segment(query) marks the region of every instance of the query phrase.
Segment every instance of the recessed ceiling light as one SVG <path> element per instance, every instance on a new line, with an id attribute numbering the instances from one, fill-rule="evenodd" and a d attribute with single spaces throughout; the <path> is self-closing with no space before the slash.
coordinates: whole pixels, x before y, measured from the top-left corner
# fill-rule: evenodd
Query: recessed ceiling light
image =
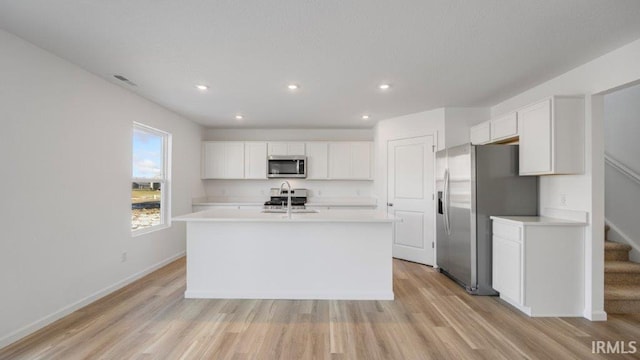
<path id="1" fill-rule="evenodd" d="M 197 87 L 196 88 L 202 91 L 208 90 L 210 88 L 207 85 L 199 84 L 195 86 Z"/>
<path id="2" fill-rule="evenodd" d="M 290 84 L 287 86 L 289 90 L 297 90 L 299 87 L 299 85 L 295 84 Z"/>
<path id="3" fill-rule="evenodd" d="M 365 114 L 364 116 L 363 114 L 361 118 L 364 120 L 368 120 L 370 117 L 370 116 Z"/>
<path id="4" fill-rule="evenodd" d="M 390 84 L 388 84 L 384 83 L 386 84 L 381 84 L 379 85 L 379 89 L 384 90 L 386 90 L 390 88 L 391 87 Z"/>
<path id="5" fill-rule="evenodd" d="M 243 115 L 238 115 L 240 114 L 236 115 L 235 114 L 235 119 L 238 120 L 242 120 L 244 118 Z"/>

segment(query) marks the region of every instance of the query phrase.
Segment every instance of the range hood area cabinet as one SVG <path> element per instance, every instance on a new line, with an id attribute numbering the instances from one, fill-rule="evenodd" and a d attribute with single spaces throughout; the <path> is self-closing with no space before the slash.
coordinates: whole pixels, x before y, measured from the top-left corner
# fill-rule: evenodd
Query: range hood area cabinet
<path id="1" fill-rule="evenodd" d="M 202 147 L 202 166 L 201 175 L 202 179 L 267 179 L 267 155 L 302 155 L 307 156 L 307 180 L 373 180 L 373 141 L 317 141 L 277 142 L 255 141 L 204 141 Z"/>
<path id="2" fill-rule="evenodd" d="M 305 156 L 305 142 L 269 142 L 267 146 L 269 156 Z"/>
<path id="3" fill-rule="evenodd" d="M 475 145 L 510 142 L 517 140 L 520 146 L 519 165 L 520 175 L 580 174 L 584 172 L 584 98 L 579 96 L 554 96 L 540 101 L 500 117 L 481 123 L 470 128 L 470 142 Z"/>

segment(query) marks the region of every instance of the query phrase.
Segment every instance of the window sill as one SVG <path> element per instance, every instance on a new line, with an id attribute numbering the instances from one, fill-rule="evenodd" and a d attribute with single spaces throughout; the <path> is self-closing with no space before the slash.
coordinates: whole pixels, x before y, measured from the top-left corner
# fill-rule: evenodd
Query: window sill
<path id="1" fill-rule="evenodd" d="M 162 225 L 157 225 L 150 227 L 142 229 L 136 230 L 131 231 L 132 237 L 137 237 L 148 234 L 158 231 L 170 228 L 172 226 L 169 224 L 160 224 Z"/>

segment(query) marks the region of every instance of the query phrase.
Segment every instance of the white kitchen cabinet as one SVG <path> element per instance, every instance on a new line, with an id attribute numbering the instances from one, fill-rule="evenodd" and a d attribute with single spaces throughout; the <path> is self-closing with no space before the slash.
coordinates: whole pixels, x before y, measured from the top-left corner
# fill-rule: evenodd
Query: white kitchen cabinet
<path id="1" fill-rule="evenodd" d="M 474 126 L 470 128 L 470 140 L 471 144 L 475 145 L 488 144 L 491 140 L 491 124 L 489 120 L 480 124 Z"/>
<path id="2" fill-rule="evenodd" d="M 329 171 L 328 167 L 329 157 L 329 146 L 328 142 L 308 142 L 305 144 L 307 157 L 307 179 L 316 180 L 328 179 L 328 175 Z"/>
<path id="3" fill-rule="evenodd" d="M 296 155 L 305 156 L 305 142 L 268 142 L 268 156 L 275 156 Z"/>
<path id="4" fill-rule="evenodd" d="M 535 217 L 520 217 L 492 216 L 493 223 L 492 270 L 492 287 L 500 293 L 500 298 L 530 316 L 581 316 L 584 309 L 584 223 L 574 221 Z"/>
<path id="5" fill-rule="evenodd" d="M 214 205 L 192 205 L 192 211 L 195 212 L 210 210 L 217 209 L 225 209 L 229 210 L 233 209 L 244 210 L 251 210 L 258 211 L 264 208 L 262 205 L 253 205 L 225 204 L 218 204 Z"/>
<path id="6" fill-rule="evenodd" d="M 306 203 L 306 207 L 310 209 L 321 210 L 374 210 L 377 208 L 376 205 L 347 205 L 343 204 L 337 205 L 332 205 L 326 204 L 322 205 L 310 203 Z"/>
<path id="7" fill-rule="evenodd" d="M 495 142 L 507 140 L 517 137 L 519 135 L 518 128 L 517 112 L 513 112 L 506 115 L 492 120 L 490 121 L 491 133 L 491 142 Z"/>
<path id="8" fill-rule="evenodd" d="M 217 142 L 204 142 L 202 149 L 202 179 L 240 179 L 244 178 L 244 149 L 244 142 Z"/>
<path id="9" fill-rule="evenodd" d="M 245 170 L 245 179 L 267 179 L 267 142 L 244 142 L 245 150 L 245 160 L 244 164 Z"/>
<path id="10" fill-rule="evenodd" d="M 584 172 L 584 97 L 569 97 L 555 96 L 521 109 L 517 113 L 519 132 L 519 163 L 520 175 L 578 174 Z"/>
<path id="11" fill-rule="evenodd" d="M 360 141 L 356 142 L 329 142 L 329 178 L 337 180 L 370 180 L 372 177 L 372 155 L 373 149 L 372 142 L 366 141 Z"/>

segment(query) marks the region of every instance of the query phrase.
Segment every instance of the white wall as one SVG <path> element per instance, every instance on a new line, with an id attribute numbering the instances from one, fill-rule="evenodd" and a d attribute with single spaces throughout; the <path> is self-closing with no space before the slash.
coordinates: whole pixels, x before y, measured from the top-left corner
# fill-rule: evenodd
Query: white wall
<path id="1" fill-rule="evenodd" d="M 173 216 L 190 212 L 191 198 L 204 195 L 199 175 L 201 127 L 26 42 L 0 30 L 0 67 L 3 76 L 0 82 L 0 163 L 3 169 L 0 191 L 0 287 L 2 291 L 0 311 L 0 347 L 5 345 L 130 281 L 140 274 L 182 254 L 185 248 L 184 224 L 176 223 L 168 229 L 133 238 L 130 229 L 130 210 L 132 123 L 136 121 L 173 133 L 173 167 L 172 208 Z M 127 262 L 121 262 L 122 252 L 127 252 Z"/>
<path id="2" fill-rule="evenodd" d="M 204 139 L 211 141 L 217 140 L 222 141 L 350 141 L 371 141 L 375 138 L 373 129 L 221 129 L 212 128 L 204 130 Z M 207 197 L 224 197 L 252 199 L 266 201 L 269 197 L 269 188 L 280 186 L 281 180 L 244 180 L 238 181 L 216 180 L 203 180 Z M 357 198 L 373 198 L 373 181 L 336 181 L 292 180 L 291 185 L 297 188 L 305 188 L 311 190 L 311 195 L 315 198 L 342 198 L 346 197 Z"/>
<path id="3" fill-rule="evenodd" d="M 540 187 L 540 205 L 544 215 L 545 208 L 563 208 L 560 202 L 560 194 L 565 194 L 567 201 L 564 209 L 585 211 L 589 213 L 589 224 L 586 230 L 585 279 L 585 317 L 592 319 L 606 319 L 603 309 L 604 262 L 603 258 L 604 216 L 604 149 L 603 100 L 601 95 L 596 95 L 638 80 L 640 76 L 640 39 L 537 86 L 492 107 L 491 112 L 493 116 L 503 114 L 552 95 L 564 95 L 587 94 L 585 128 L 585 173 L 581 175 L 561 176 L 541 176 Z"/>
<path id="4" fill-rule="evenodd" d="M 604 95 L 604 104 L 605 151 L 609 156 L 637 174 L 640 174 L 640 142 L 637 138 L 640 134 L 640 85 L 636 85 Z M 638 215 L 640 211 L 640 184 L 608 163 L 605 169 L 605 213 L 607 221 L 612 227 L 609 233 L 609 240 L 625 243 L 632 245 L 631 259 L 640 263 L 640 223 L 638 223 Z"/>

